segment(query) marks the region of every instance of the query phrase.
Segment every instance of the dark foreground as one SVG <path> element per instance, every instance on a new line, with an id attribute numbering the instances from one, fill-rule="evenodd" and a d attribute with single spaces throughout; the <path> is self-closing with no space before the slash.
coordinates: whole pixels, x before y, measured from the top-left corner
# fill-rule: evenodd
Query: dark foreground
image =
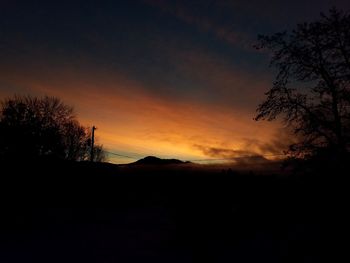
<path id="1" fill-rule="evenodd" d="M 292 176 L 258 176 L 214 171 L 208 172 L 189 169 L 152 168 L 144 169 L 127 169 L 101 164 L 53 162 L 30 164 L 2 164 L 1 181 L 0 262 L 104 262 L 260 262 L 339 262 L 337 258 L 348 249 L 342 240 L 347 222 L 346 217 L 348 206 L 345 197 L 347 186 L 341 176 L 318 175 L 298 177 Z"/>

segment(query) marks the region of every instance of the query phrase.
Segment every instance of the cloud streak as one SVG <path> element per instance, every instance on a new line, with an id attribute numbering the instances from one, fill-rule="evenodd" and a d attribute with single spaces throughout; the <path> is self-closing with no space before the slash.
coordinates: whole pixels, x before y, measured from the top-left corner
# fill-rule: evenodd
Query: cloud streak
<path id="1" fill-rule="evenodd" d="M 252 51 L 253 49 L 252 47 L 255 40 L 251 35 L 239 30 L 234 24 L 228 25 L 220 22 L 213 18 L 209 19 L 211 18 L 207 15 L 213 12 L 214 4 L 215 1 L 203 1 L 199 3 L 198 2 L 193 6 L 187 2 L 178 1 L 156 0 L 144 0 L 144 2 L 150 5 L 160 9 L 161 11 L 174 16 L 180 20 L 199 29 L 200 31 L 205 32 L 211 33 L 217 37 L 217 38 L 235 46 Z"/>
<path id="2" fill-rule="evenodd" d="M 271 126 L 266 123 L 257 123 L 252 120 L 252 116 L 229 106 L 212 104 L 198 100 L 189 102 L 189 101 L 161 96 L 157 96 L 141 83 L 127 78 L 114 72 L 113 74 L 84 68 L 80 71 L 68 67 L 60 68 L 46 72 L 33 70 L 9 70 L 3 69 L 0 77 L 4 83 L 18 87 L 18 92 L 24 94 L 44 95 L 45 94 L 60 97 L 67 103 L 75 106 L 79 118 L 84 125 L 94 125 L 98 127 L 97 135 L 106 148 L 112 151 L 135 152 L 141 155 L 157 155 L 161 157 L 174 157 L 186 160 L 191 159 L 201 159 L 214 156 L 213 151 L 205 150 L 194 145 L 205 145 L 213 149 L 218 148 L 236 149 L 237 153 L 244 153 L 248 151 L 244 142 L 245 138 L 264 140 L 269 140 L 271 136 Z M 229 156 L 231 152 L 217 149 L 217 154 Z M 12 90 L 8 90 L 3 96 L 12 94 Z"/>

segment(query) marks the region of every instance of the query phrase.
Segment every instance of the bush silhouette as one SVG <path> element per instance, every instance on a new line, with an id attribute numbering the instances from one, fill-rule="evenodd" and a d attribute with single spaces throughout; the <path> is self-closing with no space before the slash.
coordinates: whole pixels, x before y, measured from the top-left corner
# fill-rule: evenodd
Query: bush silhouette
<path id="1" fill-rule="evenodd" d="M 0 159 L 11 158 L 37 158 L 46 157 L 73 160 L 88 160 L 90 147 L 88 143 L 90 138 L 90 134 L 87 128 L 80 125 L 76 118 L 72 107 L 64 104 L 59 98 L 45 96 L 41 98 L 26 96 L 13 96 L 15 97 L 3 100 L 1 104 L 0 119 Z"/>

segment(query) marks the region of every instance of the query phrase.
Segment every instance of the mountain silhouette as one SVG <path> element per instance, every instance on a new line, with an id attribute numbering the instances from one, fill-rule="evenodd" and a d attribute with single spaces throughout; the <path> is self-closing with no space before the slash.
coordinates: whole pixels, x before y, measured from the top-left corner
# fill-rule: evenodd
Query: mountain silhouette
<path id="1" fill-rule="evenodd" d="M 153 156 L 148 156 L 135 162 L 130 164 L 139 165 L 164 165 L 179 164 L 183 164 L 188 163 L 190 162 L 186 162 L 176 159 L 163 159 Z"/>

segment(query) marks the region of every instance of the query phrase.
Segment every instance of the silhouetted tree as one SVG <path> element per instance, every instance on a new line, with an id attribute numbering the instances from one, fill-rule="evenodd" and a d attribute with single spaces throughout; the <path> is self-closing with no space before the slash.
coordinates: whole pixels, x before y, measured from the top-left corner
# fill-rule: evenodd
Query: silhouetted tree
<path id="1" fill-rule="evenodd" d="M 13 98 L 9 98 L 2 101 L 0 113 L 0 158 L 35 158 L 47 156 L 54 158 L 73 160 L 87 160 L 90 146 L 88 144 L 90 134 L 86 128 L 80 125 L 76 118 L 72 107 L 66 105 L 57 98 L 49 97 L 38 98 L 29 96 L 14 96 Z M 102 146 L 97 145 L 98 151 L 103 152 Z"/>
<path id="2" fill-rule="evenodd" d="M 281 115 L 285 123 L 292 127 L 296 135 L 301 138 L 300 143 L 291 145 L 290 149 L 292 154 L 303 157 L 312 156 L 321 152 L 327 152 L 336 158 L 344 156 L 349 150 L 350 110 L 350 15 L 333 8 L 326 14 L 321 13 L 320 19 L 316 22 L 299 24 L 292 32 L 277 33 L 271 36 L 259 36 L 258 49 L 266 48 L 272 52 L 271 65 L 277 67 L 277 75 L 272 87 L 266 94 L 267 98 L 257 109 L 256 120 L 264 119 L 272 120 Z"/>
<path id="3" fill-rule="evenodd" d="M 90 138 L 86 128 L 82 126 L 76 121 L 72 120 L 63 126 L 64 131 L 64 135 L 63 143 L 65 147 L 65 158 L 69 160 L 84 160 L 88 159 L 89 148 L 90 148 L 89 142 Z"/>
<path id="4" fill-rule="evenodd" d="M 94 153 L 93 158 L 94 160 L 92 161 L 97 162 L 102 162 L 106 161 L 107 157 L 102 145 L 95 145 L 94 148 Z"/>

